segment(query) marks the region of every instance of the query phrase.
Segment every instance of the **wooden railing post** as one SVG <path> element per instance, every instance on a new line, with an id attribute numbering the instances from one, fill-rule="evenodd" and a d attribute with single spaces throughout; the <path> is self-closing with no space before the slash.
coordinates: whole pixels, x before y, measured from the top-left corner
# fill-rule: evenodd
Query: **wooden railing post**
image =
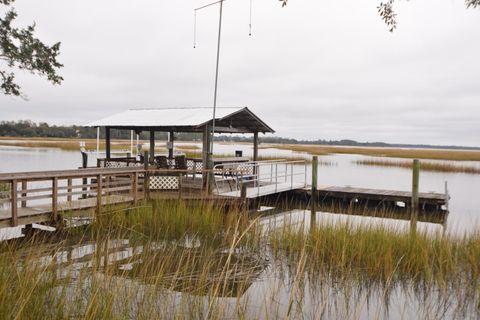
<path id="1" fill-rule="evenodd" d="M 24 198 L 27 196 L 27 191 L 26 193 L 27 187 L 27 182 L 26 180 L 22 180 L 22 182 L 21 186 L 22 190 L 21 197 Z M 27 200 L 22 200 L 21 203 L 21 207 L 27 207 Z"/>
<path id="2" fill-rule="evenodd" d="M 97 215 L 100 215 L 101 211 L 102 203 L 102 178 L 103 180 L 102 174 L 99 174 L 97 177 L 97 200 L 96 207 Z"/>
<path id="3" fill-rule="evenodd" d="M 68 192 L 67 198 L 67 202 L 71 202 L 72 200 L 72 194 L 71 196 L 72 190 L 72 178 L 68 178 L 67 181 L 67 194 Z"/>
<path id="4" fill-rule="evenodd" d="M 14 227 L 18 225 L 18 212 L 17 193 L 17 180 L 12 180 L 11 185 L 11 208 L 12 218 L 11 225 Z"/>
<path id="5" fill-rule="evenodd" d="M 86 199 L 87 198 L 87 194 L 88 188 L 86 186 L 88 183 L 88 178 L 84 177 L 83 179 L 82 177 L 82 185 L 83 185 L 82 189 L 82 193 L 81 197 L 82 199 Z"/>
<path id="6" fill-rule="evenodd" d="M 58 179 L 59 178 L 55 177 L 53 178 L 52 179 L 52 218 L 53 222 L 56 222 L 58 219 L 58 213 L 57 209 L 58 203 Z"/>

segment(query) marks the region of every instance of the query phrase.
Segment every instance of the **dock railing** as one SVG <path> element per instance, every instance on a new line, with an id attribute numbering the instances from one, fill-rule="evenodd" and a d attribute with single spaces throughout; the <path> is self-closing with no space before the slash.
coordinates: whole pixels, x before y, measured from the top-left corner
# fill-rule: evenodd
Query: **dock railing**
<path id="1" fill-rule="evenodd" d="M 262 195 L 268 191 L 268 193 L 274 193 L 284 191 L 287 189 L 291 190 L 300 187 L 306 187 L 307 183 L 307 160 L 296 160 L 292 161 L 284 160 L 272 160 L 270 161 L 258 161 L 221 164 L 215 165 L 213 169 L 216 177 L 215 182 L 215 189 L 217 194 L 228 194 L 236 191 L 241 192 L 243 188 L 250 189 L 250 194 Z"/>
<path id="2" fill-rule="evenodd" d="M 53 222 L 57 220 L 58 212 L 67 210 L 71 207 L 73 209 L 81 209 L 85 204 L 78 200 L 93 199 L 92 204 L 86 206 L 96 208 L 99 212 L 101 206 L 117 201 L 112 196 L 122 194 L 121 202 L 128 201 L 136 202 L 139 197 L 139 193 L 143 191 L 143 179 L 145 172 L 142 168 L 130 168 L 108 169 L 86 169 L 72 170 L 0 174 L 0 183 L 9 186 L 8 196 L 0 200 L 0 204 L 10 204 L 11 226 L 18 226 L 20 218 L 44 214 L 50 215 Z"/>

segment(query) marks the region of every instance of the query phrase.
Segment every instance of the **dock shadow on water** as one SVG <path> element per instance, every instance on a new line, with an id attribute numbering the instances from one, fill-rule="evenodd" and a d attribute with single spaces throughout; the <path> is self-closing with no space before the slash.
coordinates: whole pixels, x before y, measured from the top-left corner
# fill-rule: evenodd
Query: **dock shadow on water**
<path id="1" fill-rule="evenodd" d="M 160 201 L 152 205 L 144 204 L 134 208 L 117 208 L 105 212 L 90 224 L 51 234 L 33 232 L 24 238 L 6 241 L 1 244 L 0 277 L 0 318 L 86 318 L 90 319 L 161 318 L 217 319 L 232 318 L 352 319 L 415 318 L 476 318 L 480 316 L 479 292 L 480 260 L 480 232 L 462 236 L 420 231 L 413 236 L 401 228 L 384 224 L 353 224 L 349 221 L 325 223 L 327 215 L 319 213 L 315 227 L 309 225 L 309 212 L 298 210 L 270 215 L 245 213 L 242 208 L 223 207 L 206 202 Z"/>

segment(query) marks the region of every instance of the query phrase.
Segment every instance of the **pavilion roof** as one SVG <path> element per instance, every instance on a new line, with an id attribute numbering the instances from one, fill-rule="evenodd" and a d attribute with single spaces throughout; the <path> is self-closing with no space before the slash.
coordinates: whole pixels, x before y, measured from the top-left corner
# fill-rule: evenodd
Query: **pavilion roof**
<path id="1" fill-rule="evenodd" d="M 150 130 L 161 131 L 190 132 L 200 132 L 204 130 L 205 126 L 212 124 L 212 120 L 213 112 L 212 108 L 203 108 L 170 108 L 148 109 L 130 109 L 84 125 L 90 127 L 108 127 L 118 129 L 124 129 L 140 131 L 146 131 Z M 215 132 L 222 133 L 251 133 L 255 132 L 272 133 L 275 131 L 270 127 L 246 107 L 234 107 L 230 108 L 216 108 Z"/>

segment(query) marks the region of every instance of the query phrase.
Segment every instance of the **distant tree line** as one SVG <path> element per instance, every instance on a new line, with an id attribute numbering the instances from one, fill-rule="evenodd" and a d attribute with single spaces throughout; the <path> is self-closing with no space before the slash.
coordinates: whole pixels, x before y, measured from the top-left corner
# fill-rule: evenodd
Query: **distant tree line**
<path id="1" fill-rule="evenodd" d="M 38 137 L 57 138 L 66 138 L 95 139 L 97 135 L 97 128 L 78 126 L 74 125 L 70 126 L 62 126 L 50 125 L 44 122 L 36 123 L 29 120 L 22 120 L 18 121 L 0 121 L 0 136 L 5 137 L 25 137 L 34 138 Z M 299 140 L 291 138 L 286 138 L 274 136 L 264 136 L 259 138 L 262 143 L 298 144 L 319 145 L 344 146 L 379 147 L 408 147 L 431 148 L 462 149 L 469 149 L 476 150 L 480 149 L 479 147 L 468 147 L 445 145 L 403 144 L 390 144 L 382 142 L 359 142 L 347 139 L 341 140 L 325 140 L 321 139 L 313 140 Z M 253 142 L 252 135 L 241 136 L 233 135 L 221 135 L 215 137 L 215 141 L 232 142 Z M 201 133 L 176 133 L 175 140 L 194 141 L 201 141 L 202 137 Z M 112 129 L 111 134 L 112 139 L 130 139 L 130 130 L 118 130 Z M 167 139 L 167 132 L 156 132 L 156 139 L 163 140 Z M 141 132 L 140 139 L 145 140 L 149 139 L 149 132 Z M 105 136 L 105 131 L 101 129 L 100 136 L 103 140 Z"/>

